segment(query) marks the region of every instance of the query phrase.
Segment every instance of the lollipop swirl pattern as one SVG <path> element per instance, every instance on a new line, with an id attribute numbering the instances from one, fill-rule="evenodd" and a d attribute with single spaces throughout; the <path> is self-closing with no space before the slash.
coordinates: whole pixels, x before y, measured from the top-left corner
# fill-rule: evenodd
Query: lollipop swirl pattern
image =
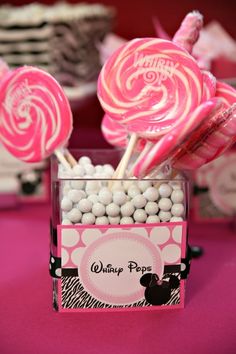
<path id="1" fill-rule="evenodd" d="M 15 71 L 2 83 L 0 97 L 2 104 L 0 108 L 0 139 L 7 149 L 15 156 L 23 161 L 32 162 L 39 161 L 48 156 L 55 150 L 66 142 L 72 128 L 72 119 L 69 104 L 66 99 L 59 84 L 49 75 L 41 70 L 27 67 L 28 68 L 19 69 Z M 63 116 L 69 117 L 69 119 L 63 119 Z"/>
<path id="2" fill-rule="evenodd" d="M 195 109 L 201 101 L 202 97 L 202 75 L 194 59 L 184 50 L 180 48 L 172 42 L 153 38 L 132 40 L 117 50 L 108 60 L 103 67 L 98 80 L 98 97 L 104 110 L 114 119 L 126 126 L 129 132 L 134 132 L 145 138 L 155 138 L 172 128 L 175 123 L 182 120 L 187 114 Z"/>
<path id="3" fill-rule="evenodd" d="M 154 71 L 149 71 L 149 70 L 146 72 L 144 72 L 143 77 L 144 81 L 148 84 L 153 84 L 153 85 L 157 82 L 158 82 L 159 77 L 158 73 Z"/>

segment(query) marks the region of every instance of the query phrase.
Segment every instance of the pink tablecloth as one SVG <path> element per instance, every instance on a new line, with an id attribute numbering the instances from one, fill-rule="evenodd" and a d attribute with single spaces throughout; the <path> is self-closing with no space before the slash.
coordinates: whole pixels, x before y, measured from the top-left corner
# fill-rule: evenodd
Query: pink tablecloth
<path id="1" fill-rule="evenodd" d="M 205 254 L 200 258 L 193 261 L 191 273 L 187 284 L 186 309 L 178 310 L 155 312 L 60 314 L 53 312 L 51 301 L 52 297 L 51 280 L 48 275 L 49 221 L 50 210 L 49 206 L 29 206 L 16 211 L 0 212 L 0 267 L 1 271 L 0 284 L 0 354 L 7 354 L 77 354 L 98 353 L 121 354 L 172 353 L 231 354 L 236 352 L 235 320 L 236 310 L 236 235 L 225 226 L 190 226 L 190 243 L 204 246 Z"/>

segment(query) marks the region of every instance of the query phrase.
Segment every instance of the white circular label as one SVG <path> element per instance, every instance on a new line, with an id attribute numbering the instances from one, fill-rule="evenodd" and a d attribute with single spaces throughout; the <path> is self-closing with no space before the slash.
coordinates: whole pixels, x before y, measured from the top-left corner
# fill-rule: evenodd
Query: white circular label
<path id="1" fill-rule="evenodd" d="M 118 231 L 100 238 L 91 244 L 85 251 L 80 264 L 79 271 L 79 275 L 84 288 L 94 297 L 100 301 L 114 305 L 119 305 L 130 304 L 144 298 L 144 289 L 139 282 L 142 275 L 149 272 L 155 273 L 161 278 L 163 274 L 164 264 L 159 247 L 153 244 L 148 238 L 132 232 Z"/>

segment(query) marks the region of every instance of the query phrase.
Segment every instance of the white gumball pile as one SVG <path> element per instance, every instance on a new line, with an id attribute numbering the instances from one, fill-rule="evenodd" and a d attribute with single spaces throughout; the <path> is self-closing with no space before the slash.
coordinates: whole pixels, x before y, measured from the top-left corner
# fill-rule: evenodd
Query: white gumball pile
<path id="1" fill-rule="evenodd" d="M 61 194 L 60 198 L 61 218 L 63 225 L 81 224 L 88 225 L 109 225 L 146 223 L 171 222 L 183 221 L 185 217 L 184 194 L 182 182 L 178 180 L 179 176 L 174 180 L 160 183 L 156 181 L 131 179 L 122 181 L 113 181 L 112 185 L 108 184 L 114 173 L 114 169 L 110 164 L 100 165 L 93 165 L 91 159 L 86 156 L 82 156 L 70 172 L 62 167 L 61 165 L 58 170 L 58 176 L 62 182 Z"/>

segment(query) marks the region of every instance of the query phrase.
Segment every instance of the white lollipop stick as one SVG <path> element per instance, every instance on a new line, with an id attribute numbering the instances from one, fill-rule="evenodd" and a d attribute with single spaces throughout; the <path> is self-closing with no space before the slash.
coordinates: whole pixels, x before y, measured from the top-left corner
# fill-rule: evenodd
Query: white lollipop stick
<path id="1" fill-rule="evenodd" d="M 77 161 L 76 160 L 73 156 L 69 151 L 68 149 L 65 149 L 64 154 L 65 157 L 69 163 L 72 167 L 77 165 Z"/>
<path id="2" fill-rule="evenodd" d="M 66 170 L 70 171 L 71 170 L 71 166 L 66 159 L 62 152 L 58 149 L 54 151 L 55 156 L 56 156 L 59 161 L 66 169 Z"/>
<path id="3" fill-rule="evenodd" d="M 113 179 L 121 179 L 123 178 L 128 164 L 133 151 L 136 143 L 137 141 L 137 134 L 135 133 L 133 133 L 130 138 L 128 145 L 124 154 L 113 176 Z"/>

